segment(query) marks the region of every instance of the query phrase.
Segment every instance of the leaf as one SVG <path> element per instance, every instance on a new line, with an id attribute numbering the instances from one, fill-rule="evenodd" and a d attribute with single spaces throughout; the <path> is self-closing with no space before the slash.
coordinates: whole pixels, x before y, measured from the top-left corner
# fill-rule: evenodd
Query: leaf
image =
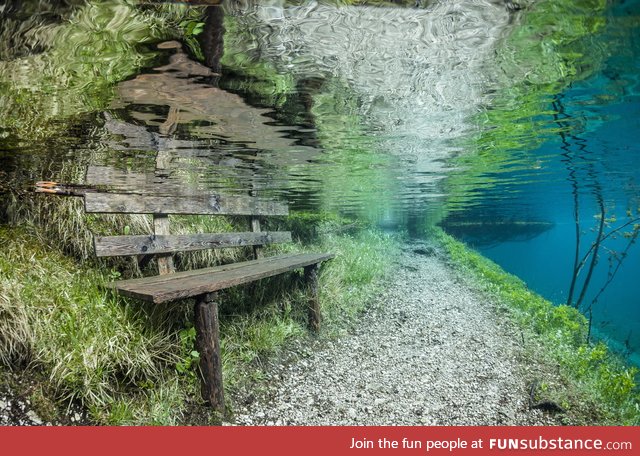
<path id="1" fill-rule="evenodd" d="M 192 35 L 198 35 L 203 32 L 204 28 L 204 23 L 201 22 L 196 24 L 192 31 Z"/>

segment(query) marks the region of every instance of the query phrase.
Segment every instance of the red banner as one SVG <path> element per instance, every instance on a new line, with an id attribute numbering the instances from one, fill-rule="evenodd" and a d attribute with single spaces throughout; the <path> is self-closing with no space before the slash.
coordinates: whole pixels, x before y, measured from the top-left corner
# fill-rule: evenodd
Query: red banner
<path id="1" fill-rule="evenodd" d="M 359 455 L 417 455 L 550 454 L 575 455 L 608 453 L 619 455 L 640 455 L 640 428 L 636 427 L 268 427 L 177 427 L 173 428 L 147 427 L 31 427 L 14 428 L 3 427 L 0 431 L 0 454 L 43 455 L 167 455 L 225 454 L 230 455 Z"/>

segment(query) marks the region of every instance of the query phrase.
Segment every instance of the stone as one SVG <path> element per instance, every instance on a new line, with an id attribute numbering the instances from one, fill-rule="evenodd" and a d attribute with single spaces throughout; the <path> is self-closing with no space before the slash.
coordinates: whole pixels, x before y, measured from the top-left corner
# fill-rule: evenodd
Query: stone
<path id="1" fill-rule="evenodd" d="M 26 417 L 35 425 L 42 425 L 43 423 L 42 419 L 32 410 L 30 410 L 26 412 Z"/>

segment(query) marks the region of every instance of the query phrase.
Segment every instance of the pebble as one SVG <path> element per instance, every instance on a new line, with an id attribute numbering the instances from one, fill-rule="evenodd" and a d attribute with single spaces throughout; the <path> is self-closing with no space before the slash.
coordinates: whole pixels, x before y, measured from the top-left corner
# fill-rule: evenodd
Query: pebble
<path id="1" fill-rule="evenodd" d="M 4 372 L 3 374 L 7 380 L 0 384 L 0 426 L 47 426 L 65 424 L 73 424 L 78 425 L 89 424 L 87 420 L 82 416 L 82 411 L 79 406 L 72 404 L 69 411 L 65 414 L 58 417 L 56 421 L 51 422 L 42 418 L 30 400 L 19 392 L 27 390 L 33 386 L 32 382 L 25 380 L 23 376 L 16 373 Z"/>
<path id="2" fill-rule="evenodd" d="M 30 420 L 32 424 L 37 425 L 42 425 L 43 423 L 42 419 L 32 410 L 30 410 L 26 412 L 26 417 Z"/>

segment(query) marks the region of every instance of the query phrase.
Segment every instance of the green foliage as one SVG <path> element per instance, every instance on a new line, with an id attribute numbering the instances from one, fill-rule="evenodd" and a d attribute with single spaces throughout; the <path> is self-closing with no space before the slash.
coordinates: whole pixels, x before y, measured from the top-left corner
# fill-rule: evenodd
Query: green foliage
<path id="1" fill-rule="evenodd" d="M 494 296 L 504 306 L 526 335 L 537 343 L 530 344 L 531 356 L 544 358 L 560 367 L 560 373 L 566 386 L 555 392 L 559 399 L 576 419 L 592 421 L 598 424 L 629 425 L 640 425 L 640 394 L 638 390 L 638 370 L 625 364 L 612 353 L 604 343 L 590 344 L 587 340 L 587 322 L 584 316 L 575 309 L 564 305 L 556 306 L 528 289 L 520 279 L 503 271 L 500 267 L 439 230 L 433 230 L 431 234 L 441 242 L 448 252 L 453 263 L 482 289 Z"/>
<path id="2" fill-rule="evenodd" d="M 315 166 L 311 174 L 322 183 L 318 189 L 324 210 L 339 210 L 347 206 L 353 201 L 357 201 L 357 219 L 373 222 L 380 220 L 386 215 L 394 213 L 397 203 L 394 198 L 398 193 L 402 180 L 395 174 L 396 166 L 394 157 L 376 135 L 372 135 L 367 126 L 367 120 L 362 117 L 359 97 L 346 82 L 334 78 L 325 81 L 320 89 L 313 95 L 313 102 L 310 112 L 313 116 L 318 138 L 323 147 L 323 159 L 332 164 L 324 168 Z"/>
<path id="3" fill-rule="evenodd" d="M 191 324 L 178 332 L 182 355 L 180 360 L 176 364 L 176 370 L 181 374 L 187 374 L 195 377 L 194 369 L 198 364 L 200 360 L 200 356 L 199 352 L 193 349 L 196 339 L 196 330 Z"/>
<path id="4" fill-rule="evenodd" d="M 17 361 L 45 370 L 55 390 L 64 400 L 77 400 L 95 412 L 94 417 L 99 420 L 112 405 L 128 401 L 139 406 L 142 402 L 131 391 L 132 387 L 153 391 L 164 382 L 167 366 L 175 364 L 179 350 L 174 337 L 161 322 L 155 322 L 141 307 L 107 294 L 101 286 L 107 278 L 99 271 L 82 268 L 54 250 L 44 247 L 34 235 L 23 229 L 10 229 L 0 226 L 0 242 L 4 246 L 0 260 L 0 360 L 4 365 L 14 365 Z M 184 404 L 179 401 L 172 404 L 178 415 Z M 144 421 L 144 412 L 131 409 Z M 116 406 L 116 415 L 121 415 Z"/>
<path id="5" fill-rule="evenodd" d="M 185 21 L 180 23 L 180 27 L 184 30 L 184 35 L 188 37 L 192 36 L 196 36 L 202 33 L 204 28 L 204 22 L 193 20 Z"/>
<path id="6" fill-rule="evenodd" d="M 266 306 L 261 309 L 256 309 L 249 315 L 226 316 L 221 323 L 224 336 L 221 342 L 223 353 L 223 365 L 225 377 L 229 385 L 239 384 L 246 380 L 246 370 L 243 374 L 241 367 L 253 364 L 258 361 L 279 352 L 286 343 L 294 337 L 301 337 L 304 332 L 303 322 L 292 319 L 290 315 L 283 314 L 278 308 L 278 303 L 261 303 Z M 256 370 L 249 375 L 254 380 L 261 377 L 261 372 Z M 287 296 L 279 298 L 286 301 Z"/>
<path id="7" fill-rule="evenodd" d="M 227 72 L 232 71 L 243 75 L 243 78 L 250 79 L 250 83 L 243 84 L 236 88 L 253 97 L 257 96 L 270 106 L 277 107 L 283 106 L 287 99 L 287 95 L 295 89 L 295 83 L 291 75 L 280 74 L 271 64 L 260 61 L 259 56 L 251 55 L 244 50 L 249 49 L 260 49 L 258 38 L 246 32 L 232 16 L 226 16 L 224 21 L 225 33 L 225 51 L 221 63 Z"/>
<path id="8" fill-rule="evenodd" d="M 53 137 L 62 132 L 68 126 L 60 120 L 67 120 L 82 114 L 104 109 L 112 98 L 114 84 L 131 76 L 144 67 L 150 65 L 157 54 L 147 49 L 146 45 L 178 35 L 180 30 L 176 25 L 186 10 L 175 9 L 159 14 L 152 9 L 143 10 L 123 0 L 91 1 L 73 9 L 65 23 L 40 27 L 38 34 L 24 34 L 20 39 L 36 39 L 47 45 L 44 52 L 31 54 L 0 62 L 0 117 L 3 127 L 15 135 L 32 140 Z M 24 42 L 25 48 L 36 43 Z M 190 30 L 193 35 L 197 30 L 197 25 Z"/>
<path id="9" fill-rule="evenodd" d="M 331 4 L 337 6 L 359 5 L 363 6 L 396 7 L 400 6 L 413 7 L 417 4 L 415 0 L 323 0 L 319 3 Z M 287 0 L 288 5 L 289 4 L 295 5 L 304 3 L 304 0 Z"/>
<path id="10" fill-rule="evenodd" d="M 319 158 L 332 166 L 320 166 L 314 161 L 293 164 L 292 174 L 313 176 L 313 180 L 304 182 L 305 186 L 319 196 L 319 211 L 336 212 L 353 200 L 358 202 L 358 217 L 363 220 L 376 221 L 393 210 L 395 203 L 393 195 L 397 194 L 398 179 L 393 173 L 395 166 L 386 148 L 380 144 L 380 140 L 365 128 L 366 122 L 361 116 L 358 98 L 346 82 L 331 78 L 318 78 L 310 89 L 302 89 L 297 85 L 306 83 L 301 75 L 283 74 L 272 63 L 261 60 L 260 53 L 248 51 L 260 48 L 259 37 L 254 36 L 232 17 L 226 17 L 225 22 L 225 53 L 221 62 L 227 71 L 241 74 L 229 89 L 242 91 L 250 99 L 257 99 L 263 104 L 284 112 L 302 91 L 312 98 L 312 103 L 297 107 L 294 114 L 311 116 L 323 152 Z M 302 121 L 298 118 L 291 123 Z"/>
<path id="11" fill-rule="evenodd" d="M 309 249 L 316 251 L 329 251 L 337 256 L 323 267 L 321 277 L 320 298 L 323 305 L 323 314 L 327 322 L 327 329 L 337 331 L 349 325 L 353 320 L 380 291 L 387 273 L 391 270 L 394 258 L 398 255 L 401 239 L 397 236 L 389 235 L 373 229 L 364 229 L 351 234 L 337 233 L 330 228 L 325 231 L 321 228 L 319 234 L 319 241 Z"/>
<path id="12" fill-rule="evenodd" d="M 0 256 L 0 363 L 13 366 L 18 361 L 28 363 L 49 377 L 59 399 L 79 401 L 87 407 L 95 421 L 108 424 L 179 424 L 189 398 L 197 397 L 198 380 L 195 374 L 199 354 L 193 350 L 194 328 L 184 323 L 192 318 L 190 307 L 180 303 L 170 306 L 148 306 L 109 294 L 101 286 L 107 281 L 139 274 L 128 262 L 88 262 L 91 252 L 91 233 L 123 232 L 127 229 L 134 234 L 149 232 L 149 220 L 145 217 L 85 215 L 79 199 L 32 195 L 8 200 L 6 209 L 13 227 L 0 226 L 0 243 L 4 246 Z M 397 249 L 397 239 L 331 214 L 294 213 L 289 220 L 270 222 L 294 230 L 294 237 L 305 241 L 269 247 L 269 254 L 290 251 L 331 251 L 338 257 L 323 266 L 320 276 L 320 298 L 325 318 L 324 332 L 329 335 L 347 326 L 376 293 Z M 261 361 L 276 354 L 291 340 L 306 335 L 306 286 L 294 273 L 221 292 L 221 340 L 225 381 L 230 396 L 245 384 L 262 378 Z M 189 232 L 245 230 L 248 221 L 224 217 L 171 217 L 177 232 Z M 225 249 L 194 258 L 180 257 L 178 263 L 186 268 L 244 259 L 243 249 Z"/>
<path id="13" fill-rule="evenodd" d="M 339 231 L 343 231 L 351 229 L 355 230 L 363 227 L 361 223 L 354 220 L 343 218 L 331 212 L 293 211 L 284 222 L 282 228 L 291 231 L 294 239 L 304 244 L 307 244 L 318 239 L 319 232 Z"/>

